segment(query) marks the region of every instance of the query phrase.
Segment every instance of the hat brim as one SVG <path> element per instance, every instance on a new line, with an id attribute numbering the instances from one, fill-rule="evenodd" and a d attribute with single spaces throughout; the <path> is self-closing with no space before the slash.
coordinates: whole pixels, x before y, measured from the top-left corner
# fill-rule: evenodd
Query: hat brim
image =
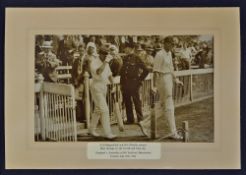
<path id="1" fill-rule="evenodd" d="M 154 51 L 154 49 L 146 48 L 147 51 Z"/>
<path id="2" fill-rule="evenodd" d="M 41 46 L 41 48 L 52 48 L 52 46 Z"/>

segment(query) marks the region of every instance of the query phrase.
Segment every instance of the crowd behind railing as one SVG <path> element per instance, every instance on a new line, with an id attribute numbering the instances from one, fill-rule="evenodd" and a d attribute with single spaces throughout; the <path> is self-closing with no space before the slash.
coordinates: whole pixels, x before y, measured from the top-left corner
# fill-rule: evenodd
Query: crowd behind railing
<path id="1" fill-rule="evenodd" d="M 75 88 L 77 103 L 77 110 L 76 114 L 77 118 L 84 118 L 84 103 L 83 99 L 84 93 L 84 73 L 86 72 L 90 73 L 90 57 L 94 54 L 99 55 L 106 51 L 115 58 L 111 61 L 110 66 L 113 76 L 119 76 L 120 68 L 125 57 L 133 52 L 141 58 L 144 64 L 151 73 L 153 66 L 153 61 L 157 52 L 163 48 L 162 37 L 160 36 L 105 36 L 99 35 L 95 36 L 79 35 L 64 35 L 60 36 L 56 35 L 36 35 L 35 60 L 35 71 L 37 78 L 40 74 L 44 77 L 44 81 L 51 82 L 56 82 L 71 83 Z M 198 36 L 171 36 L 173 40 L 173 47 L 171 51 L 173 60 L 174 71 L 198 68 L 209 68 L 213 67 L 213 41 L 200 41 L 194 40 Z M 63 79 L 59 82 L 59 74 L 63 74 Z M 96 50 L 92 52 L 91 47 Z"/>
<path id="2" fill-rule="evenodd" d="M 156 53 L 162 48 L 162 36 L 114 36 L 92 35 L 38 35 L 36 36 L 35 59 L 35 67 L 38 72 L 43 74 L 48 81 L 52 81 L 52 78 L 55 78 L 55 75 L 46 77 L 48 76 L 45 74 L 52 72 L 51 69 L 57 65 L 67 66 L 68 65 L 73 67 L 72 74 L 76 76 L 76 70 L 80 61 L 87 54 L 88 50 L 86 50 L 88 43 L 94 43 L 98 51 L 101 47 L 108 48 L 113 44 L 116 48 L 119 56 L 123 59 L 125 55 L 129 54 L 129 48 L 135 48 L 135 52 L 141 52 L 142 58 L 145 62 L 151 66 Z M 199 41 L 199 36 L 172 36 L 173 40 L 172 57 L 175 70 L 184 70 L 192 68 L 205 68 L 213 66 L 213 40 L 209 41 Z M 84 61 L 84 68 L 88 67 Z M 48 58 L 49 62 L 47 63 L 45 58 Z M 47 77 L 52 77 L 51 79 Z"/>

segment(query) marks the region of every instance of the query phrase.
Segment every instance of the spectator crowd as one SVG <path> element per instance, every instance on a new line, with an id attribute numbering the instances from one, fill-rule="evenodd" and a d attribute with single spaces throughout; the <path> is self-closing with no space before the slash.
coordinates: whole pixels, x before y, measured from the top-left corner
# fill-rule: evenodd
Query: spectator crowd
<path id="1" fill-rule="evenodd" d="M 69 65 L 73 67 L 72 76 L 73 74 L 73 81 L 76 87 L 79 80 L 77 77 L 78 69 L 82 69 L 79 65 L 80 60 L 88 60 L 86 55 L 90 55 L 90 50 L 88 45 L 94 44 L 96 50 L 95 53 L 98 53 L 101 48 L 110 50 L 109 48 L 113 50 L 115 56 L 122 60 L 128 54 L 130 50 L 134 49 L 134 52 L 141 55 L 141 57 L 148 69 L 151 69 L 153 65 L 153 60 L 157 52 L 162 49 L 162 36 L 114 36 L 92 35 L 36 35 L 35 62 L 35 69 L 38 73 L 42 73 L 47 81 L 52 81 L 49 77 L 53 75 L 55 78 L 55 71 L 51 70 L 57 66 L 62 65 Z M 180 70 L 186 70 L 192 68 L 205 68 L 213 66 L 213 41 L 199 41 L 199 36 L 184 36 L 171 36 L 173 40 L 173 46 L 171 51 L 173 60 L 174 68 L 175 71 Z M 83 61 L 83 67 L 85 70 L 89 68 L 87 61 Z M 117 71 L 117 66 L 113 65 L 114 76 Z"/>

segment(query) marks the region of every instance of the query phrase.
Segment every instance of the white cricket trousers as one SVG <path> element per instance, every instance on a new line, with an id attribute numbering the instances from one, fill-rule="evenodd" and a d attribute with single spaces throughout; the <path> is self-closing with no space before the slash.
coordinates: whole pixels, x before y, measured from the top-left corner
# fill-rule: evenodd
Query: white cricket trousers
<path id="1" fill-rule="evenodd" d="M 99 121 L 100 119 L 103 129 L 105 137 L 111 134 L 112 134 L 110 123 L 110 119 L 108 106 L 106 100 L 107 86 L 104 82 L 96 81 L 92 81 L 90 88 L 92 98 L 95 105 L 94 115 L 92 115 L 90 129 L 92 131 L 96 129 Z"/>
<path id="2" fill-rule="evenodd" d="M 171 73 L 166 73 L 168 74 L 162 74 L 156 78 L 156 86 L 160 97 L 160 101 L 162 112 L 161 110 L 162 115 L 157 115 L 157 119 L 161 116 L 163 116 L 167 118 L 167 119 L 171 134 L 175 134 L 177 131 L 176 132 L 176 127 L 174 111 L 174 105 L 172 93 L 173 91 L 173 77 Z M 149 117 L 144 120 L 144 125 L 146 128 L 150 128 L 150 117 Z"/>

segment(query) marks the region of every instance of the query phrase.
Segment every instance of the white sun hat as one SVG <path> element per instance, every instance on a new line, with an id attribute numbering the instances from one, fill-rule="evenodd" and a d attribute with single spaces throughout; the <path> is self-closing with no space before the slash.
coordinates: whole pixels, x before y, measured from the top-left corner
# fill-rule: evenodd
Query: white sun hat
<path id="1" fill-rule="evenodd" d="M 89 42 L 86 47 L 86 49 L 87 51 L 89 47 L 94 47 L 92 48 L 96 49 L 96 46 L 94 42 Z"/>
<path id="2" fill-rule="evenodd" d="M 44 41 L 42 45 L 41 44 L 41 48 L 52 48 L 52 44 L 51 46 L 52 42 L 53 41 Z"/>
<path id="3" fill-rule="evenodd" d="M 109 50 L 113 50 L 116 51 L 117 54 L 119 51 L 118 47 L 115 45 L 111 44 L 109 47 Z"/>

